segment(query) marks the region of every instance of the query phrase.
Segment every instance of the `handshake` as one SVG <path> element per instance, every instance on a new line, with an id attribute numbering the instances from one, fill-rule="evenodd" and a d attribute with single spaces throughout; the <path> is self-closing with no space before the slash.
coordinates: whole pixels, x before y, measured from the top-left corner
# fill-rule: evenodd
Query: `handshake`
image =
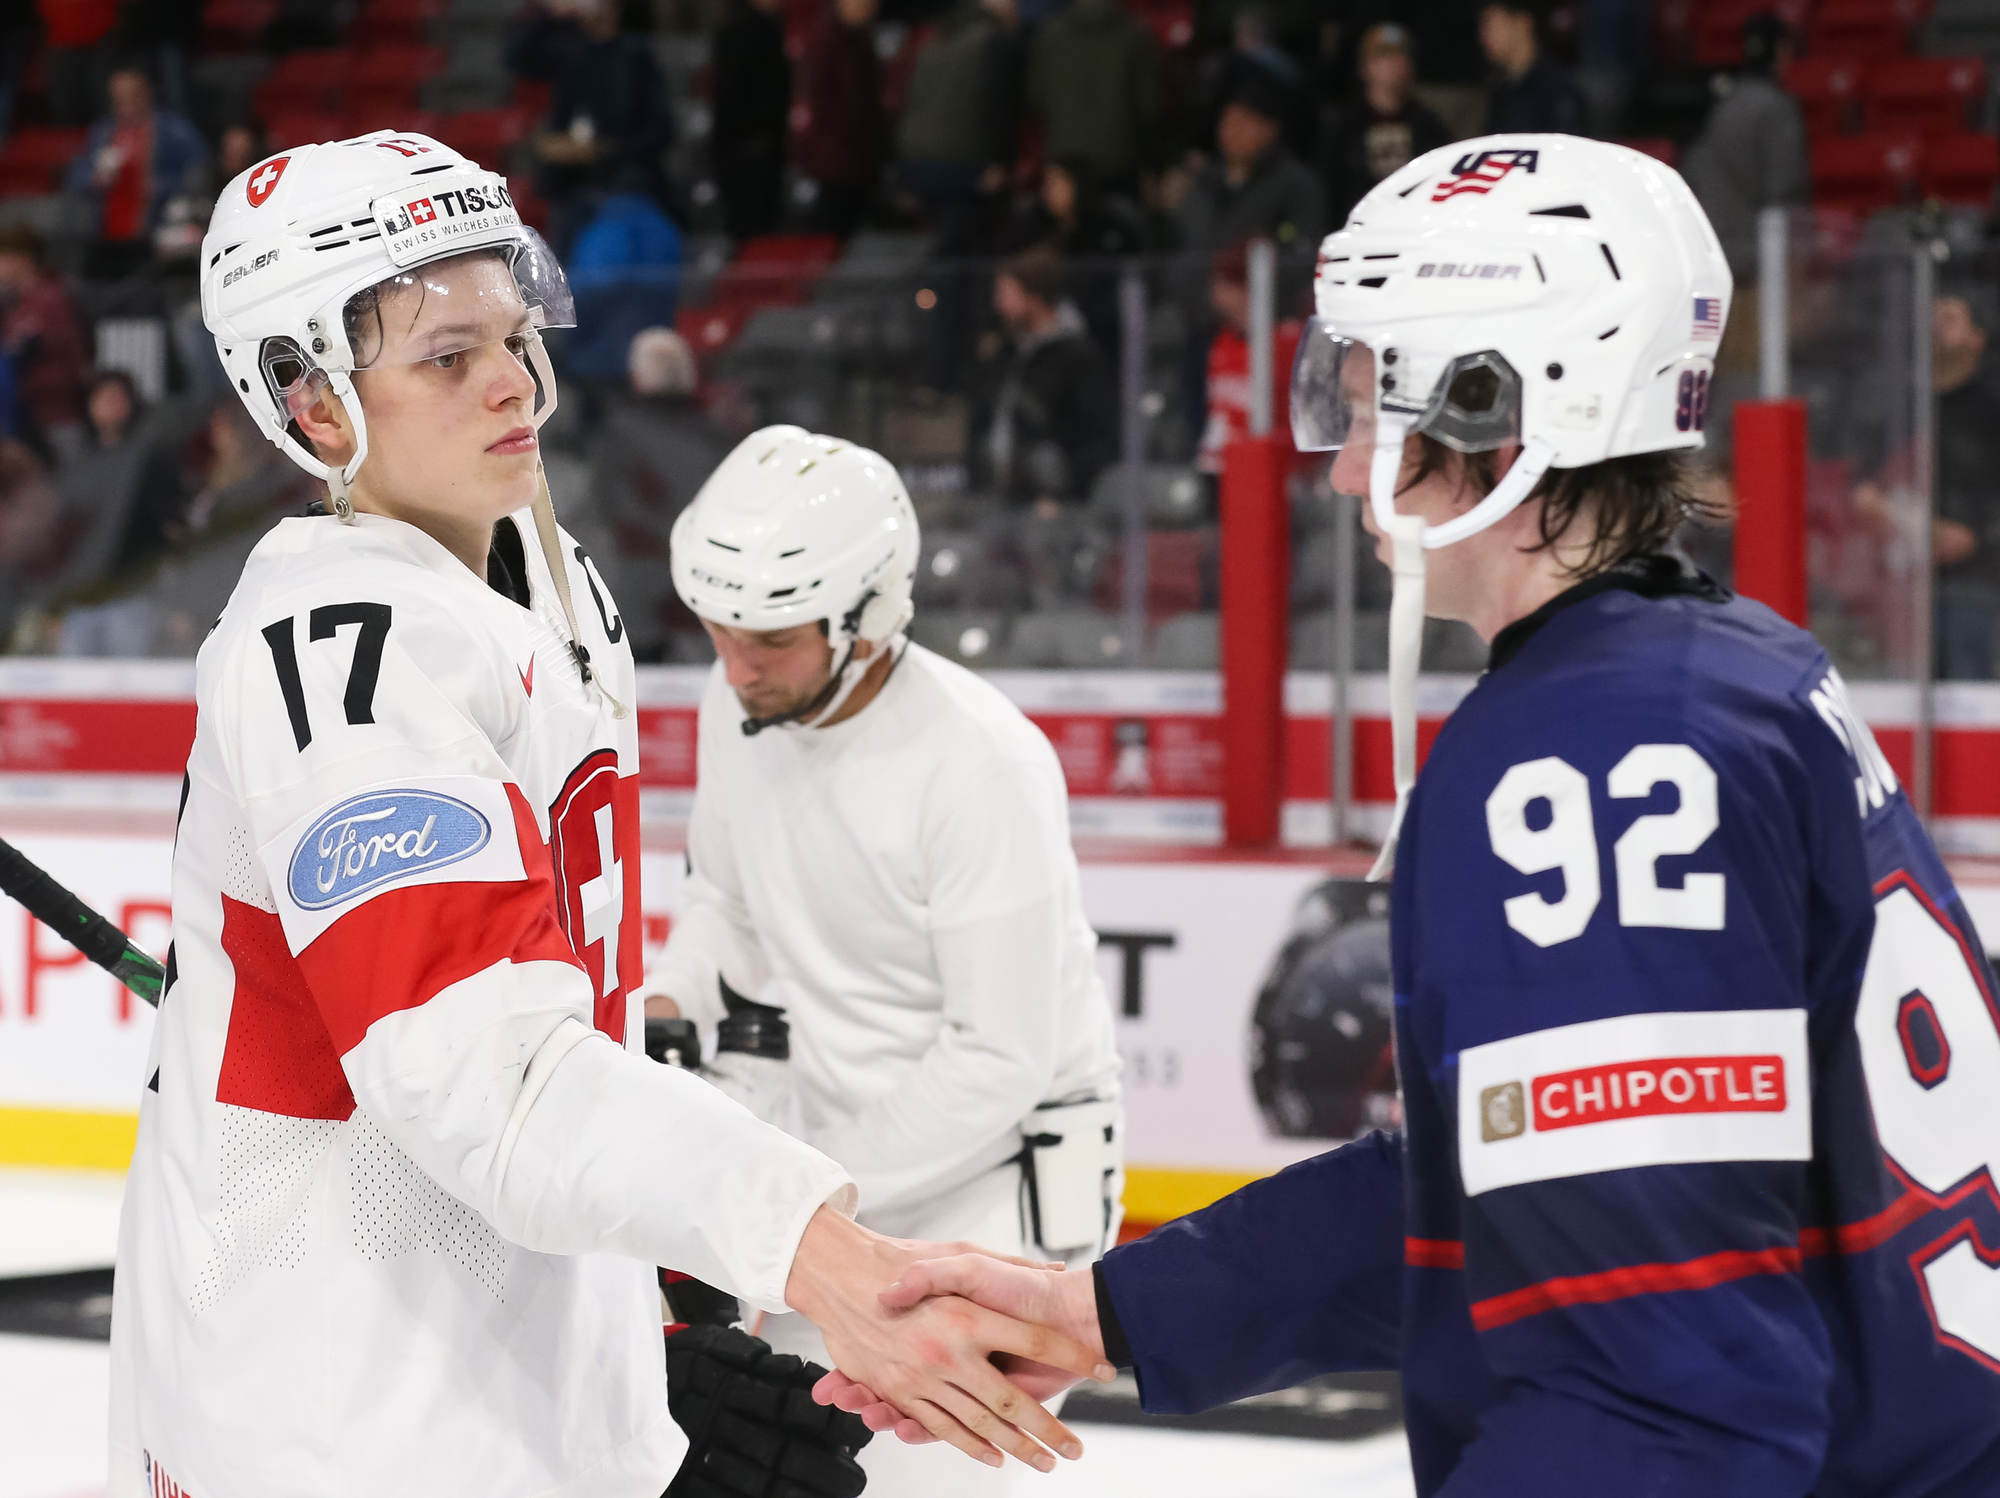
<path id="1" fill-rule="evenodd" d="M 1080 1380 L 1113 1378 L 1100 1334 L 1092 1275 L 1031 1261 L 997 1257 L 965 1244 L 927 1244 L 884 1238 L 823 1207 L 807 1226 L 789 1276 L 786 1301 L 819 1326 L 835 1369 L 815 1386 L 814 1399 L 858 1415 L 873 1432 L 891 1432 L 912 1445 L 941 1439 L 989 1465 L 1003 1465 L 1005 1452 L 1045 1472 L 1056 1465 L 1052 1452 L 1073 1459 L 1082 1455 L 1082 1442 L 1041 1404 Z"/>

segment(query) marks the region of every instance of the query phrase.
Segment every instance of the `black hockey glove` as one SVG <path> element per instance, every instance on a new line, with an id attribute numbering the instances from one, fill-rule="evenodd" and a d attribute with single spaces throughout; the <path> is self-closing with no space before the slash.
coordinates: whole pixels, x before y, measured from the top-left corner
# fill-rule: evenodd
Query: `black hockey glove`
<path id="1" fill-rule="evenodd" d="M 809 1390 L 827 1370 L 789 1354 L 775 1354 L 767 1343 L 735 1327 L 705 1324 L 672 1330 L 665 1341 L 670 1411 L 690 1441 L 690 1450 L 664 1498 L 856 1498 L 865 1488 L 866 1476 L 853 1457 L 873 1436 L 857 1416 L 813 1402 Z"/>

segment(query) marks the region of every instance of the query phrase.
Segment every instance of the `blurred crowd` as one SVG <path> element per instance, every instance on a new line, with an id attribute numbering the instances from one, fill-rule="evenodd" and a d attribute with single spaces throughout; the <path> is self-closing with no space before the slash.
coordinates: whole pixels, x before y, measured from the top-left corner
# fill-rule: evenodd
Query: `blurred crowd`
<path id="1" fill-rule="evenodd" d="M 1624 139 L 1680 162 L 1710 211 L 1743 287 L 1731 342 L 1754 320 L 1756 212 L 1808 200 L 1806 136 L 1782 79 L 1798 38 L 1775 13 L 1749 18 L 1739 63 L 1719 78 L 1662 63 L 1649 0 L 954 0 L 116 0 L 0 0 L 0 649 L 141 654 L 191 650 L 257 534 L 307 497 L 304 479 L 253 431 L 225 387 L 200 323 L 195 267 L 202 228 L 223 184 L 308 130 L 423 124 L 499 170 L 563 257 L 587 316 L 556 352 L 571 400 L 547 445 L 625 591 L 646 596 L 641 654 L 672 656 L 676 610 L 658 567 L 671 519 L 739 433 L 774 416 L 845 424 L 907 465 L 922 508 L 969 537 L 1004 518 L 1020 584 L 994 597 L 939 586 L 944 603 L 1021 609 L 1116 602 L 1120 469 L 1137 409 L 1146 513 L 1200 539 L 1158 541 L 1146 616 L 1213 610 L 1215 487 L 1227 443 L 1250 429 L 1251 243 L 1271 241 L 1278 265 L 1272 378 L 1279 421 L 1318 242 L 1374 184 L 1426 150 L 1487 131 L 1566 131 Z M 285 113 L 284 67 L 369 45 L 379 23 L 434 58 L 420 91 L 339 116 Z M 8 152 L 79 129 L 56 196 L 24 194 Z M 228 28 L 261 85 L 219 89 L 212 51 Z M 802 361 L 822 342 L 840 388 L 813 405 L 811 373 L 786 359 L 788 336 Z M 892 375 L 833 362 L 865 334 Z M 439 115 L 468 83 L 487 108 Z M 844 306 L 825 289 L 863 280 L 888 266 Z"/>

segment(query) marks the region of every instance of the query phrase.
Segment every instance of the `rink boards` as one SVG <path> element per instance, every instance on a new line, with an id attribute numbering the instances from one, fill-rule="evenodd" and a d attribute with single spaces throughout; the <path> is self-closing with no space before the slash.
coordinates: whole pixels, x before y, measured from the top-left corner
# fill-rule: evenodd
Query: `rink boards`
<path id="1" fill-rule="evenodd" d="M 1196 1207 L 1240 1183 L 1325 1148 L 1327 1141 L 1273 1136 L 1251 1094 L 1251 1008 L 1305 892 L 1330 873 L 1360 874 L 1362 857 L 1310 846 L 1328 834 L 1328 680 L 1296 673 L 1288 684 L 1286 849 L 1248 858 L 1219 851 L 1220 683 L 1209 673 L 994 673 L 994 680 L 1050 734 L 1069 777 L 1087 913 L 1100 935 L 1099 963 L 1126 1067 L 1130 1217 L 1150 1223 Z M 167 873 L 180 771 L 193 730 L 192 669 L 183 663 L 0 663 L 0 831 L 157 953 L 168 940 Z M 0 908 L 0 1163 L 121 1167 L 130 1152 L 151 1027 L 151 1012 L 15 908 Z M 679 826 L 693 785 L 695 708 L 705 673 L 687 667 L 642 672 L 641 751 L 646 831 L 641 874 L 648 947 L 664 942 L 680 898 Z M 1941 688 L 1934 765 L 1940 839 L 1966 853 L 2000 852 L 2000 687 Z M 1357 820 L 1364 828 L 1388 811 L 1388 732 L 1379 677 L 1355 684 Z M 1915 693 L 1906 687 L 1860 685 L 1853 692 L 1897 768 L 1907 774 Z M 1958 869 L 1975 922 L 2000 935 L 2000 870 L 1967 858 Z M 1426 678 L 1421 707 L 1433 727 L 1470 686 L 1469 678 Z"/>

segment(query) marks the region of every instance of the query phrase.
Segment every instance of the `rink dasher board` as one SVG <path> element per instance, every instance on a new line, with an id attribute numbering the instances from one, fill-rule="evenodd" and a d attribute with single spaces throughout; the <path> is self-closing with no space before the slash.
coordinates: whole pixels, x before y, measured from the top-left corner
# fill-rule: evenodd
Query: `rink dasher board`
<path id="1" fill-rule="evenodd" d="M 1221 727 L 1222 687 L 1219 672 L 993 671 L 987 676 L 1044 730 L 1058 753 L 1071 792 L 1073 827 L 1079 838 L 1135 840 L 1177 847 L 1219 845 L 1224 771 Z M 0 807 L 172 809 L 195 722 L 191 662 L 0 660 Z M 1945 683 L 1934 689 L 1934 830 L 1948 852 L 2000 857 L 2000 683 Z M 696 715 L 708 668 L 658 665 L 639 670 L 640 775 L 645 816 L 662 821 L 683 820 L 694 783 Z M 1331 839 L 1332 679 L 1324 673 L 1292 672 L 1286 682 L 1282 839 L 1288 846 L 1322 846 Z M 1394 793 L 1385 676 L 1363 673 L 1349 684 L 1354 726 L 1352 836 L 1376 836 L 1385 828 Z M 1900 776 L 1909 776 L 1920 697 L 1910 682 L 1855 682 L 1850 694 Z M 1472 676 L 1432 675 L 1419 680 L 1419 713 L 1425 742 L 1476 681 Z"/>
<path id="2" fill-rule="evenodd" d="M 1330 873 L 1326 857 L 1284 856 L 1242 861 L 1214 851 L 1171 852 L 1128 847 L 1082 858 L 1085 911 L 1100 934 L 1099 967 L 1125 1065 L 1131 1216 L 1157 1221 L 1326 1147 L 1328 1141 L 1275 1137 L 1265 1126 L 1251 1090 L 1251 1009 L 1303 894 Z M 120 1168 L 129 1156 L 138 1092 L 145 1082 L 153 1013 L 17 908 L 0 909 L 0 1163 Z M 158 954 L 168 944 L 171 813 L 124 813 L 118 828 L 97 813 L 0 809 L 0 833 Z M 665 942 L 680 902 L 684 867 L 672 829 L 650 828 L 641 857 L 642 912 L 649 957 Z M 1344 856 L 1344 872 L 1360 873 L 1359 855 Z"/>

